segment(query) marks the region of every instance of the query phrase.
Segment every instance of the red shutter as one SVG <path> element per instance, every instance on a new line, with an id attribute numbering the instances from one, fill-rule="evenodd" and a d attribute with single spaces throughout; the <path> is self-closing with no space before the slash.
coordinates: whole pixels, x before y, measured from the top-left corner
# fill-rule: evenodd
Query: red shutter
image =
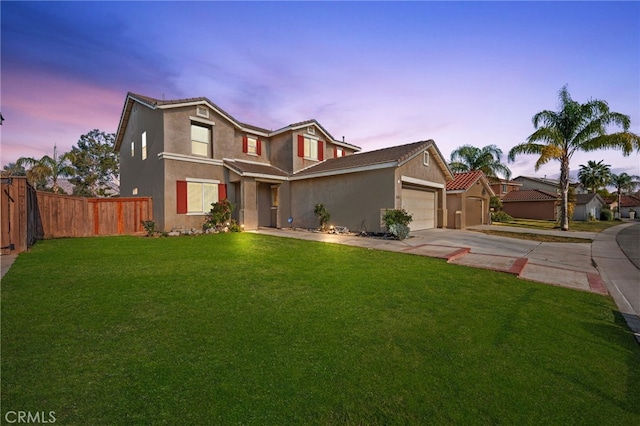
<path id="1" fill-rule="evenodd" d="M 318 159 L 319 161 L 323 161 L 324 159 L 324 142 L 322 141 L 318 141 Z"/>
<path id="2" fill-rule="evenodd" d="M 304 138 L 302 135 L 298 135 L 298 157 L 304 157 Z"/>
<path id="3" fill-rule="evenodd" d="M 176 181 L 176 188 L 177 210 L 177 214 L 187 214 L 187 181 Z"/>
<path id="4" fill-rule="evenodd" d="M 336 147 L 334 147 L 334 158 L 337 158 L 338 156 L 338 148 Z"/>
<path id="5" fill-rule="evenodd" d="M 260 139 L 258 139 L 256 143 L 257 144 L 256 149 L 256 151 L 257 155 L 261 155 L 261 146 L 262 144 Z"/>
<path id="6" fill-rule="evenodd" d="M 242 151 L 243 153 L 247 153 L 248 151 L 248 140 L 247 136 L 244 136 L 242 142 Z"/>
<path id="7" fill-rule="evenodd" d="M 227 198 L 226 184 L 218 184 L 218 199 L 219 201 L 223 200 Z"/>

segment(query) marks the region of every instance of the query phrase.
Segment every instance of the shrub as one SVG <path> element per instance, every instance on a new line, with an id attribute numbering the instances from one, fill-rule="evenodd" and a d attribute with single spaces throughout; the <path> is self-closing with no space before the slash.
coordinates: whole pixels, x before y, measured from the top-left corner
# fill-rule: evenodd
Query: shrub
<path id="1" fill-rule="evenodd" d="M 331 216 L 323 204 L 316 204 L 314 209 L 314 213 L 319 219 L 320 223 L 320 227 L 322 230 L 326 230 L 328 224 Z"/>
<path id="2" fill-rule="evenodd" d="M 609 209 L 602 209 L 600 215 L 600 220 L 605 221 L 609 221 L 613 220 L 613 212 Z"/>
<path id="3" fill-rule="evenodd" d="M 218 230 L 222 230 L 230 221 L 231 215 L 233 210 L 235 206 L 231 203 L 230 203 L 228 199 L 225 199 L 212 204 L 212 208 L 207 215 L 207 219 L 204 224 L 204 229 L 213 228 Z"/>
<path id="4" fill-rule="evenodd" d="M 242 232 L 242 228 L 235 220 L 231 220 L 230 223 L 230 225 L 228 227 L 229 232 Z"/>
<path id="5" fill-rule="evenodd" d="M 142 225 L 146 232 L 147 232 L 147 236 L 151 236 L 154 235 L 155 231 L 155 222 L 152 220 L 144 220 L 143 222 L 142 220 Z"/>
<path id="6" fill-rule="evenodd" d="M 491 216 L 493 222 L 504 222 L 502 223 L 510 222 L 514 220 L 512 216 L 503 211 L 499 211 L 497 212 L 493 212 Z"/>
<path id="7" fill-rule="evenodd" d="M 407 237 L 410 231 L 409 225 L 412 220 L 412 215 L 403 209 L 390 209 L 385 212 L 382 218 L 382 220 L 389 232 L 397 238 L 401 240 Z"/>

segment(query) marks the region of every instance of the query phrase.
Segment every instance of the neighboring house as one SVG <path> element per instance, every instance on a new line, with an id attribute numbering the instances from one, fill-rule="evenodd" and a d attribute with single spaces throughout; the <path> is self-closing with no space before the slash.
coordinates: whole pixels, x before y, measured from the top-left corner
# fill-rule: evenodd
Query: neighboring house
<path id="1" fill-rule="evenodd" d="M 300 122 L 273 131 L 240 122 L 205 97 L 176 100 L 160 100 L 129 93 L 126 98 L 116 137 L 116 150 L 120 151 L 121 195 L 153 196 L 154 218 L 158 229 L 167 230 L 178 227 L 201 228 L 212 203 L 226 198 L 235 205 L 233 218 L 246 229 L 293 226 L 315 228 L 319 224 L 313 212 L 315 204 L 323 203 L 331 215 L 331 223 L 355 230 L 381 231 L 381 214 L 387 209 L 404 208 L 414 216 L 411 230 L 446 226 L 446 182 L 454 177 L 434 142 L 425 141 L 359 154 L 359 147 L 335 139 L 315 120 Z"/>
<path id="2" fill-rule="evenodd" d="M 508 193 L 512 191 L 517 191 L 522 187 L 522 183 L 511 180 L 499 179 L 493 179 L 490 183 L 491 188 L 496 196 L 497 196 L 501 199 Z"/>
<path id="3" fill-rule="evenodd" d="M 599 221 L 601 211 L 607 205 L 604 199 L 598 193 L 592 193 L 588 194 L 576 194 L 576 201 L 573 214 L 573 220 L 578 221 L 583 221 L 595 219 Z"/>
<path id="4" fill-rule="evenodd" d="M 559 200 L 559 196 L 554 192 L 549 192 L 536 189 L 526 190 L 513 191 L 505 195 L 502 200 L 503 204 L 503 211 L 515 218 L 521 218 L 545 220 L 557 220 L 557 204 Z"/>
<path id="5" fill-rule="evenodd" d="M 469 226 L 485 224 L 490 223 L 489 217 L 490 213 L 490 198 L 495 195 L 486 177 L 482 171 L 469 171 L 471 172 L 458 173 L 454 175 L 454 179 L 448 182 L 446 186 L 447 192 L 447 227 L 455 229 L 463 229 Z"/>
<path id="6" fill-rule="evenodd" d="M 640 214 L 640 196 L 634 195 L 620 195 L 620 218 L 629 218 L 631 210 L 635 211 L 635 218 L 638 218 Z"/>
<path id="7" fill-rule="evenodd" d="M 521 184 L 521 190 L 535 190 L 535 189 L 553 193 L 560 193 L 559 185 L 560 185 L 559 180 L 553 179 L 543 178 L 523 176 L 518 176 L 512 180 Z M 581 183 L 570 183 L 569 185 L 574 188 L 576 194 L 582 194 L 587 192 Z"/>

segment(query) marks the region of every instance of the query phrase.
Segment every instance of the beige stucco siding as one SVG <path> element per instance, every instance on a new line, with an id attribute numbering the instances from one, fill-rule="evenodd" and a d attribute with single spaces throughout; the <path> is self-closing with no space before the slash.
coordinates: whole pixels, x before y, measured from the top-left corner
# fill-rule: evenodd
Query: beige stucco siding
<path id="1" fill-rule="evenodd" d="M 294 219 L 293 227 L 316 228 L 320 225 L 314 213 L 314 206 L 319 203 L 324 204 L 331 215 L 331 225 L 345 226 L 354 231 L 381 232 L 380 215 L 381 209 L 394 208 L 394 168 L 382 169 L 303 180 L 297 180 L 290 182 L 291 189 L 290 193 L 291 215 Z"/>
<path id="2" fill-rule="evenodd" d="M 407 161 L 395 169 L 395 208 L 402 208 L 402 201 L 401 196 L 403 187 L 406 188 L 413 186 L 418 188 L 431 190 L 435 192 L 436 204 L 436 215 L 435 226 L 439 228 L 445 227 L 447 222 L 446 211 L 446 193 L 445 189 L 446 183 L 446 176 L 442 169 L 433 159 L 434 152 L 429 149 L 431 158 L 429 160 L 428 165 L 424 165 L 424 156 L 422 152 Z M 415 180 L 418 182 L 408 182 L 408 180 Z"/>

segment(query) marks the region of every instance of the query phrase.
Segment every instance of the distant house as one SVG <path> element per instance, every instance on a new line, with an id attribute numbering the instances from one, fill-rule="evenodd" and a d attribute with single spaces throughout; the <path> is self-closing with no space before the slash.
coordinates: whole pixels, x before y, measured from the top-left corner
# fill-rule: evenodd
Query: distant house
<path id="1" fill-rule="evenodd" d="M 535 189 L 553 193 L 560 193 L 559 187 L 560 183 L 559 180 L 555 179 L 542 178 L 526 176 L 518 176 L 512 180 L 521 184 L 521 190 L 535 190 Z M 587 193 L 586 189 L 579 183 L 570 183 L 569 185 L 574 188 L 576 194 Z"/>
<path id="2" fill-rule="evenodd" d="M 576 201 L 573 216 L 573 220 L 578 221 L 584 221 L 592 219 L 599 219 L 601 211 L 606 205 L 605 201 L 598 193 L 591 193 L 589 194 L 576 194 Z"/>
<path id="3" fill-rule="evenodd" d="M 621 195 L 620 198 L 620 210 L 619 208 L 621 218 L 629 218 L 631 209 L 636 212 L 635 218 L 638 218 L 640 211 L 640 197 L 636 195 Z"/>
<path id="4" fill-rule="evenodd" d="M 469 171 L 471 172 L 458 173 L 454 175 L 454 179 L 448 182 L 446 186 L 447 192 L 447 228 L 462 229 L 469 226 L 485 224 L 489 224 L 489 208 L 490 198 L 495 195 L 484 173 L 480 171 Z"/>
<path id="5" fill-rule="evenodd" d="M 324 204 L 331 215 L 331 223 L 354 230 L 382 231 L 381 217 L 387 209 L 403 208 L 413 215 L 412 230 L 446 227 L 446 183 L 454 176 L 432 139 L 359 154 L 360 148 L 336 139 L 314 119 L 288 125 L 277 130 L 270 130 L 241 122 L 205 97 L 173 100 L 161 100 L 131 93 L 126 97 L 116 137 L 116 149 L 120 154 L 121 180 L 121 195 L 153 196 L 154 219 L 157 229 L 166 231 L 175 228 L 201 228 L 212 203 L 226 198 L 236 207 L 232 217 L 247 230 L 262 227 L 318 227 L 318 220 L 314 213 L 315 204 Z"/>
<path id="6" fill-rule="evenodd" d="M 554 192 L 550 192 L 536 189 L 525 190 L 513 191 L 505 195 L 502 200 L 503 204 L 503 211 L 515 218 L 520 218 L 544 220 L 557 220 L 557 204 L 559 200 L 559 196 Z"/>
<path id="7" fill-rule="evenodd" d="M 513 180 L 499 179 L 493 179 L 490 183 L 491 188 L 496 196 L 498 196 L 501 200 L 508 192 L 520 190 L 523 184 L 519 182 Z"/>

